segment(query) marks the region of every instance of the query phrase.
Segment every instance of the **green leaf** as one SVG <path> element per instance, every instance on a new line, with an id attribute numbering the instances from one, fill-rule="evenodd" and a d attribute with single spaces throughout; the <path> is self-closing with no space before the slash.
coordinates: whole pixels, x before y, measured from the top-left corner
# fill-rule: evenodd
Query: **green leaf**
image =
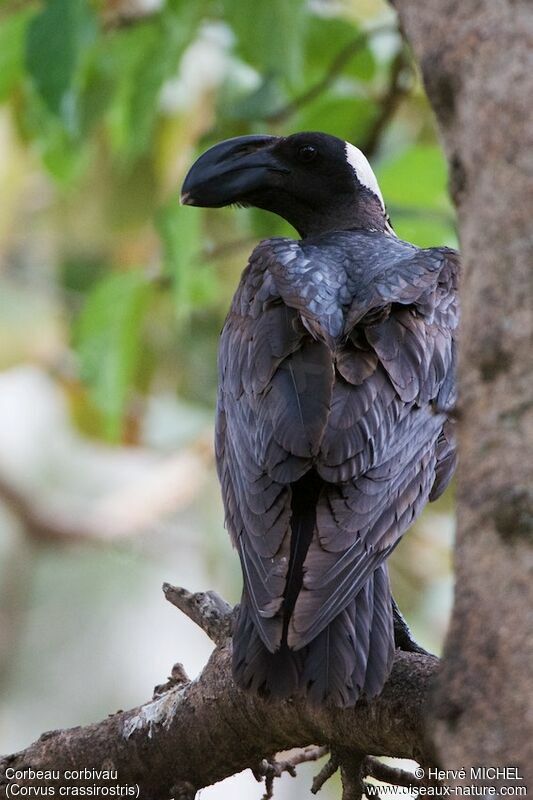
<path id="1" fill-rule="evenodd" d="M 291 84 L 297 82 L 303 67 L 302 49 L 303 35 L 307 18 L 305 11 L 306 0 L 223 0 L 224 15 L 238 39 L 237 50 L 248 63 L 267 75 L 271 74 L 283 77 Z"/>
<path id="2" fill-rule="evenodd" d="M 24 66 L 24 46 L 26 31 L 29 21 L 34 14 L 33 10 L 24 10 L 0 21 L 0 101 L 4 101 L 22 75 Z"/>
<path id="3" fill-rule="evenodd" d="M 17 106 L 18 114 L 18 121 L 23 138 L 34 141 L 43 163 L 56 180 L 66 185 L 72 183 L 80 176 L 87 165 L 89 153 L 87 149 L 79 146 L 78 142 L 72 138 L 59 118 L 51 112 L 33 85 L 26 83 L 21 86 L 21 94 L 24 101 Z"/>
<path id="4" fill-rule="evenodd" d="M 181 323 L 186 322 L 194 309 L 210 302 L 216 295 L 217 288 L 215 276 L 202 254 L 203 240 L 201 224 L 202 214 L 199 210 L 180 206 L 174 201 L 159 210 L 156 220 L 156 225 L 163 244 L 163 260 L 166 273 L 171 279 L 177 319 Z"/>
<path id="5" fill-rule="evenodd" d="M 446 163 L 441 150 L 437 146 L 416 145 L 397 156 L 380 164 L 377 175 L 386 203 L 421 208 L 446 209 L 451 208 L 447 193 L 447 172 Z"/>
<path id="6" fill-rule="evenodd" d="M 154 287 L 140 271 L 111 274 L 98 283 L 88 296 L 76 328 L 76 346 L 79 357 L 82 379 L 87 382 L 95 405 L 102 411 L 105 421 L 105 435 L 114 442 L 120 438 L 122 417 L 142 354 L 140 342 L 141 327 Z"/>
<path id="7" fill-rule="evenodd" d="M 265 78 L 258 88 L 236 99 L 231 97 L 231 86 L 223 87 L 219 101 L 219 113 L 222 119 L 251 121 L 264 118 L 282 106 L 286 100 L 280 89 L 277 79 L 271 76 Z"/>
<path id="8" fill-rule="evenodd" d="M 77 131 L 77 85 L 78 71 L 96 35 L 96 19 L 86 0 L 48 0 L 42 11 L 34 18 L 29 26 L 26 41 L 26 65 L 36 87 L 51 112 L 62 119 L 67 129 L 73 133 Z"/>
<path id="9" fill-rule="evenodd" d="M 113 100 L 110 110 L 108 123 L 111 143 L 115 151 L 122 152 L 129 148 L 131 137 L 135 135 L 132 130 L 131 107 L 131 98 L 142 61 L 157 39 L 157 25 L 152 19 L 140 25 L 135 25 L 119 30 L 110 40 L 107 47 L 100 43 L 99 48 L 99 71 L 105 76 L 116 81 Z"/>
<path id="10" fill-rule="evenodd" d="M 355 144 L 363 138 L 376 113 L 376 105 L 372 101 L 357 97 L 338 96 L 330 94 L 326 94 L 301 110 L 295 120 L 295 129 L 300 130 L 317 130 L 337 136 Z"/>
<path id="11" fill-rule="evenodd" d="M 108 60 L 105 51 L 107 44 L 105 40 L 100 40 L 91 53 L 86 65 L 83 78 L 83 84 L 80 90 L 78 99 L 79 117 L 79 127 L 81 136 L 85 137 L 90 134 L 96 124 L 108 110 L 113 102 L 118 80 L 117 76 L 108 66 Z"/>
<path id="12" fill-rule="evenodd" d="M 367 42 L 361 39 L 361 31 L 351 22 L 340 18 L 330 17 L 311 16 L 307 28 L 305 43 L 305 77 L 307 85 L 323 77 L 334 58 L 346 49 L 352 47 L 350 57 L 341 71 L 340 75 L 354 77 L 366 82 L 370 81 L 376 73 L 376 61 L 373 53 Z"/>
<path id="13" fill-rule="evenodd" d="M 143 154 L 149 149 L 159 109 L 158 98 L 164 81 L 176 72 L 184 48 L 192 40 L 194 31 L 199 21 L 201 3 L 179 3 L 175 0 L 166 5 L 163 12 L 155 18 L 141 25 L 120 31 L 115 37 L 108 55 L 103 54 L 108 75 L 117 76 L 117 88 L 112 108 L 111 125 L 112 140 L 116 150 L 127 160 L 132 160 Z"/>

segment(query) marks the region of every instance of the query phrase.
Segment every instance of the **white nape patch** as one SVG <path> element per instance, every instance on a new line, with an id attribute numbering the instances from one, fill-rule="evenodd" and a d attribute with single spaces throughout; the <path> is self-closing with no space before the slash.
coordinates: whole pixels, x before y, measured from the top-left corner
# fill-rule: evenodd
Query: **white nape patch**
<path id="1" fill-rule="evenodd" d="M 384 200 L 375 175 L 368 161 L 363 152 L 349 142 L 345 142 L 345 152 L 347 161 L 353 169 L 358 180 L 361 184 L 371 190 L 379 199 L 384 210 L 385 210 Z"/>

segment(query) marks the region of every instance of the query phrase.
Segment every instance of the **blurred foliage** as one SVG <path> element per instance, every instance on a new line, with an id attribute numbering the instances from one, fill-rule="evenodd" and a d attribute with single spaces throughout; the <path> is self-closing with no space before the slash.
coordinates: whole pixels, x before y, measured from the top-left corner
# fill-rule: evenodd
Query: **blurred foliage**
<path id="1" fill-rule="evenodd" d="M 268 0 L 165 0 L 4 0 L 0 5 L 0 135 L 5 161 L 2 176 L 6 199 L 0 215 L 1 281 L 25 281 L 52 294 L 58 325 L 46 348 L 42 343 L 31 350 L 57 374 L 69 371 L 63 387 L 75 397 L 76 421 L 90 435 L 116 441 L 131 441 L 130 415 L 143 413 L 143 397 L 164 387 L 191 400 L 209 405 L 214 399 L 216 340 L 229 300 L 253 243 L 260 237 L 294 233 L 283 221 L 255 210 L 202 210 L 179 207 L 177 197 L 184 172 L 197 153 L 221 138 L 263 131 L 282 135 L 302 129 L 321 129 L 347 139 L 369 151 L 398 233 L 420 245 L 454 244 L 453 218 L 447 198 L 445 164 L 436 142 L 431 116 L 418 78 L 403 48 L 392 13 L 377 0 Z"/>

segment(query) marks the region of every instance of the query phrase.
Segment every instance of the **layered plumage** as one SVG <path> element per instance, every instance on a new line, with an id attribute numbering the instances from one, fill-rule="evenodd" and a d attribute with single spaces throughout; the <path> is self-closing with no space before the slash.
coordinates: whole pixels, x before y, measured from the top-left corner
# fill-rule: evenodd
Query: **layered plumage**
<path id="1" fill-rule="evenodd" d="M 385 560 L 427 500 L 448 481 L 447 412 L 453 403 L 453 332 L 456 322 L 455 294 L 456 258 L 449 250 L 422 251 L 383 233 L 358 231 L 327 234 L 299 243 L 289 240 L 268 240 L 255 249 L 234 300 L 221 337 L 216 451 L 229 529 L 240 555 L 246 586 L 235 641 L 235 673 L 241 683 L 282 695 L 304 687 L 317 701 L 329 696 L 341 706 L 354 702 L 363 689 L 369 696 L 380 690 L 390 668 L 394 645 L 391 602 Z M 288 649 L 300 654 L 291 658 Z"/>
<path id="2" fill-rule="evenodd" d="M 303 692 L 316 703 L 354 704 L 361 694 L 371 697 L 380 692 L 391 668 L 394 651 L 393 606 L 385 561 L 427 501 L 442 493 L 453 471 L 455 458 L 449 413 L 454 403 L 454 334 L 457 323 L 457 253 L 446 248 L 421 250 L 394 237 L 385 219 L 379 229 L 328 230 L 302 239 L 269 239 L 256 247 L 243 274 L 221 336 L 219 355 L 219 386 L 216 431 L 216 456 L 229 531 L 241 561 L 245 585 L 234 637 L 234 673 L 239 685 L 277 697 Z"/>

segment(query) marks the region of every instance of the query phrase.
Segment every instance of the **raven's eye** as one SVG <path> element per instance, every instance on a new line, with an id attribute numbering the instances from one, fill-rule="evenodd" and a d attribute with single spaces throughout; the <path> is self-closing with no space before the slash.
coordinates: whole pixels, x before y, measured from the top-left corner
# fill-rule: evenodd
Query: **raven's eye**
<path id="1" fill-rule="evenodd" d="M 298 151 L 298 156 L 299 160 L 305 163 L 308 163 L 314 160 L 318 154 L 317 150 L 314 146 L 310 145 L 305 145 L 300 147 Z"/>

